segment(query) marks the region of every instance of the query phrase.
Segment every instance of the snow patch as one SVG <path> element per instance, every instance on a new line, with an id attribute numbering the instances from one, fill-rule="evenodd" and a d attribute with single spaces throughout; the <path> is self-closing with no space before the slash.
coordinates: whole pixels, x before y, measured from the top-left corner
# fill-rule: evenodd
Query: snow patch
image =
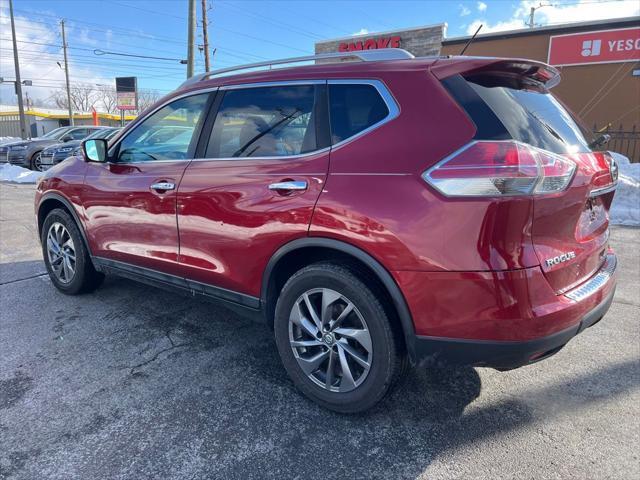
<path id="1" fill-rule="evenodd" d="M 618 183 L 616 191 L 609 214 L 611 224 L 633 226 L 640 226 L 640 163 L 630 163 L 629 159 L 625 156 L 615 152 L 610 152 L 618 164 L 619 168 Z"/>
<path id="2" fill-rule="evenodd" d="M 45 174 L 42 172 L 36 172 L 19 166 L 7 164 L 2 164 L 0 167 L 0 181 L 25 184 L 36 183 Z"/>

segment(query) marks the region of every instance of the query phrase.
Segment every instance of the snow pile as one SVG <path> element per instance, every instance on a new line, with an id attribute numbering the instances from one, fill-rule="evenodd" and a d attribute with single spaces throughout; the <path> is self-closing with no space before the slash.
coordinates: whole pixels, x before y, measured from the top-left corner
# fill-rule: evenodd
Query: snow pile
<path id="1" fill-rule="evenodd" d="M 45 174 L 42 172 L 37 172 L 21 167 L 5 163 L 5 164 L 0 165 L 0 181 L 3 181 L 15 183 L 35 183 Z"/>
<path id="2" fill-rule="evenodd" d="M 614 152 L 610 152 L 618 163 L 619 169 L 618 184 L 612 205 L 609 213 L 610 217 L 610 222 L 617 225 L 640 226 L 640 163 L 630 163 L 629 159 L 623 155 Z"/>
<path id="3" fill-rule="evenodd" d="M 1 136 L 0 137 L 0 145 L 3 145 L 9 143 L 21 141 L 21 138 L 17 137 Z"/>

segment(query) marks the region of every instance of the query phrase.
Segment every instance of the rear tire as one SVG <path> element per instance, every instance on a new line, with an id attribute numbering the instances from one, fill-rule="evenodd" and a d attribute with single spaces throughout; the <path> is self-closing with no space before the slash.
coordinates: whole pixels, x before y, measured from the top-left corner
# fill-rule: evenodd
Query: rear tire
<path id="1" fill-rule="evenodd" d="M 276 303 L 274 326 L 277 347 L 284 366 L 297 388 L 319 405 L 339 413 L 354 413 L 367 410 L 380 401 L 389 391 L 403 371 L 406 357 L 396 326 L 389 319 L 379 297 L 350 269 L 330 263 L 316 263 L 299 270 L 285 284 Z"/>
<path id="2" fill-rule="evenodd" d="M 45 264 L 51 280 L 55 287 L 65 294 L 72 295 L 93 291 L 104 281 L 104 275 L 95 270 L 79 229 L 72 217 L 64 209 L 54 209 L 46 217 L 41 232 L 41 242 Z"/>

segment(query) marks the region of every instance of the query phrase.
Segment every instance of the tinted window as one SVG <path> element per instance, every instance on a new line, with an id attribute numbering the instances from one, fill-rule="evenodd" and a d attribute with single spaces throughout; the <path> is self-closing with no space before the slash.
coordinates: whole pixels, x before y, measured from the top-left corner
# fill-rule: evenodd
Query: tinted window
<path id="1" fill-rule="evenodd" d="M 89 131 L 88 129 L 76 129 L 69 132 L 69 136 L 74 140 L 80 140 L 84 138 L 88 135 Z"/>
<path id="2" fill-rule="evenodd" d="M 316 87 L 312 85 L 264 87 L 230 90 L 225 92 L 216 117 L 206 154 L 208 158 L 258 157 L 265 156 L 288 156 L 310 152 L 317 149 L 315 119 Z"/>
<path id="3" fill-rule="evenodd" d="M 362 84 L 329 84 L 330 116 L 332 143 L 334 144 L 350 137 L 366 129 L 384 119 L 389 113 L 388 108 L 375 86 Z"/>
<path id="4" fill-rule="evenodd" d="M 587 132 L 552 94 L 541 88 L 525 87 L 512 85 L 508 79 L 503 80 L 499 77 L 484 77 L 463 80 L 460 76 L 457 80 L 446 80 L 445 84 L 471 117 L 478 129 L 477 139 L 497 139 L 510 138 L 557 153 L 569 153 L 590 151 L 589 145 L 590 139 L 585 136 Z"/>
<path id="5" fill-rule="evenodd" d="M 66 132 L 71 128 L 67 127 L 59 127 L 41 136 L 43 137 L 40 138 L 53 138 L 57 139 L 63 136 L 65 132 Z"/>
<path id="6" fill-rule="evenodd" d="M 116 130 L 114 129 L 98 129 L 94 131 L 93 130 L 91 134 L 90 135 L 85 138 L 87 139 L 105 139 L 112 135 Z"/>
<path id="7" fill-rule="evenodd" d="M 196 140 L 194 134 L 202 118 L 208 98 L 208 94 L 200 94 L 187 97 L 173 102 L 163 107 L 134 128 L 122 141 L 118 148 L 117 161 L 122 162 L 187 159 L 192 158 Z"/>

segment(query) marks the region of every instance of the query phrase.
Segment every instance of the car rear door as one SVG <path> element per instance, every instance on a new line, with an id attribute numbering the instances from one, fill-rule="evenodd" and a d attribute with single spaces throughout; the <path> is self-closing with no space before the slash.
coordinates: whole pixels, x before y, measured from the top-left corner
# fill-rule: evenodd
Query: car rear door
<path id="1" fill-rule="evenodd" d="M 158 108 L 126 133 L 109 151 L 109 161 L 105 163 L 90 162 L 87 169 L 82 200 L 87 226 L 86 230 L 93 255 L 104 261 L 119 262 L 172 274 L 176 273 L 179 243 L 176 214 L 177 189 L 185 169 L 193 157 L 199 135 L 210 100 L 211 93 L 200 93 L 176 99 Z M 153 135 L 153 133 L 173 127 L 174 135 Z"/>
<path id="2" fill-rule="evenodd" d="M 178 194 L 178 224 L 180 235 L 180 263 L 186 277 L 192 281 L 192 288 L 219 296 L 228 296 L 228 290 L 250 296 L 249 303 L 255 303 L 260 287 L 262 273 L 270 257 L 283 244 L 307 234 L 314 206 L 325 184 L 329 163 L 329 142 L 326 109 L 326 81 L 300 81 L 266 86 L 254 85 L 222 87 L 209 117 L 199 147 L 203 156 L 194 160 L 185 171 Z"/>

